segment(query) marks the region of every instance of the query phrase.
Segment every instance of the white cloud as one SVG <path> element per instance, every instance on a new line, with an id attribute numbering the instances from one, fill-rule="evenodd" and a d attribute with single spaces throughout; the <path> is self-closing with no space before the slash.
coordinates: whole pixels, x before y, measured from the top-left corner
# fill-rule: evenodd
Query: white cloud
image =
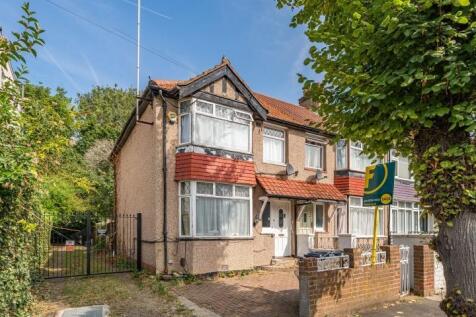
<path id="1" fill-rule="evenodd" d="M 45 45 L 42 50 L 46 53 L 47 59 L 44 60 L 56 66 L 64 76 L 70 83 L 78 92 L 81 90 L 78 84 L 73 78 L 71 75 L 50 51 Z"/>

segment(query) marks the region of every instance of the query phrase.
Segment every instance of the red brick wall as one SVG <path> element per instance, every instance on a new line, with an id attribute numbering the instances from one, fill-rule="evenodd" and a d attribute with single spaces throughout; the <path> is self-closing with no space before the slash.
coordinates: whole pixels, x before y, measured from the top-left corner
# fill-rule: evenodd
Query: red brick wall
<path id="1" fill-rule="evenodd" d="M 362 177 L 348 176 L 335 176 L 334 181 L 335 186 L 344 194 L 346 195 L 359 196 L 363 196 L 364 182 L 364 178 Z"/>
<path id="2" fill-rule="evenodd" d="M 434 251 L 430 249 L 429 245 L 413 245 L 414 251 L 414 294 L 422 296 L 429 296 L 434 294 Z"/>
<path id="3" fill-rule="evenodd" d="M 382 246 L 387 253 L 387 263 L 378 265 L 374 267 L 368 266 L 360 267 L 360 257 L 361 251 L 357 249 L 346 249 L 345 251 L 350 257 L 350 269 L 345 269 L 317 272 L 317 259 L 306 258 L 299 261 L 300 312 L 301 317 L 316 316 L 342 316 L 379 303 L 394 301 L 400 297 L 400 259 L 398 246 Z"/>
<path id="4" fill-rule="evenodd" d="M 187 152 L 189 153 L 180 153 L 176 154 L 176 161 L 175 180 L 179 181 L 184 180 L 196 180 L 220 182 L 233 183 L 256 186 L 255 170 L 254 163 L 250 161 L 235 160 L 216 156 Z"/>

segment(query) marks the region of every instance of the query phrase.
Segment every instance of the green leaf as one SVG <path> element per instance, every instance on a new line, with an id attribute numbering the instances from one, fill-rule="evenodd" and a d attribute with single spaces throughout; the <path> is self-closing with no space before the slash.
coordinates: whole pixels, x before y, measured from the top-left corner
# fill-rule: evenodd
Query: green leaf
<path id="1" fill-rule="evenodd" d="M 461 7 L 469 6 L 470 4 L 470 0 L 457 0 L 453 2 L 458 6 L 463 6 Z"/>
<path id="2" fill-rule="evenodd" d="M 469 22 L 467 17 L 463 16 L 461 16 L 457 18 L 456 22 L 460 24 L 467 24 Z"/>

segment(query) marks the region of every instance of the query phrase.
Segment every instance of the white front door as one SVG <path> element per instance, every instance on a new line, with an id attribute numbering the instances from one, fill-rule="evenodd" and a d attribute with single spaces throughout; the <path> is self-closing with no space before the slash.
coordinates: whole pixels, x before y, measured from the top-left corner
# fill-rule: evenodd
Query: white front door
<path id="1" fill-rule="evenodd" d="M 275 246 L 275 256 L 279 257 L 291 255 L 291 222 L 290 201 L 271 201 L 271 227 L 274 234 Z"/>

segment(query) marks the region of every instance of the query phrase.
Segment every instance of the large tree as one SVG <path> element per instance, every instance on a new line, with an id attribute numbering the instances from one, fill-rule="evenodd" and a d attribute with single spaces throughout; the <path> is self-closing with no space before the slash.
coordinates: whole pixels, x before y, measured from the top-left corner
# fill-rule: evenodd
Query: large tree
<path id="1" fill-rule="evenodd" d="M 112 148 L 134 107 L 135 101 L 135 91 L 132 89 L 123 89 L 116 86 L 112 87 L 105 87 L 97 86 L 87 93 L 78 96 L 78 141 L 75 147 L 78 154 L 82 156 L 82 161 L 89 173 L 89 180 L 93 188 L 88 196 L 89 203 L 94 213 L 101 215 L 108 215 L 112 212 L 114 200 L 114 181 L 113 168 L 109 158 Z"/>
<path id="2" fill-rule="evenodd" d="M 278 0 L 278 7 L 289 6 L 298 11 L 292 18 L 291 26 L 305 25 L 305 33 L 312 44 L 304 64 L 324 77 L 319 84 L 309 77 L 299 76 L 304 88 L 319 105 L 317 110 L 324 119 L 324 128 L 338 133 L 342 137 L 364 142 L 368 153 L 382 155 L 393 149 L 410 156 L 416 188 L 424 208 L 437 219 L 439 230 L 433 245 L 442 261 L 449 293 L 441 306 L 448 315 L 475 316 L 476 284 L 476 151 L 475 146 L 476 110 L 476 5 L 474 0 L 330 0 Z"/>

